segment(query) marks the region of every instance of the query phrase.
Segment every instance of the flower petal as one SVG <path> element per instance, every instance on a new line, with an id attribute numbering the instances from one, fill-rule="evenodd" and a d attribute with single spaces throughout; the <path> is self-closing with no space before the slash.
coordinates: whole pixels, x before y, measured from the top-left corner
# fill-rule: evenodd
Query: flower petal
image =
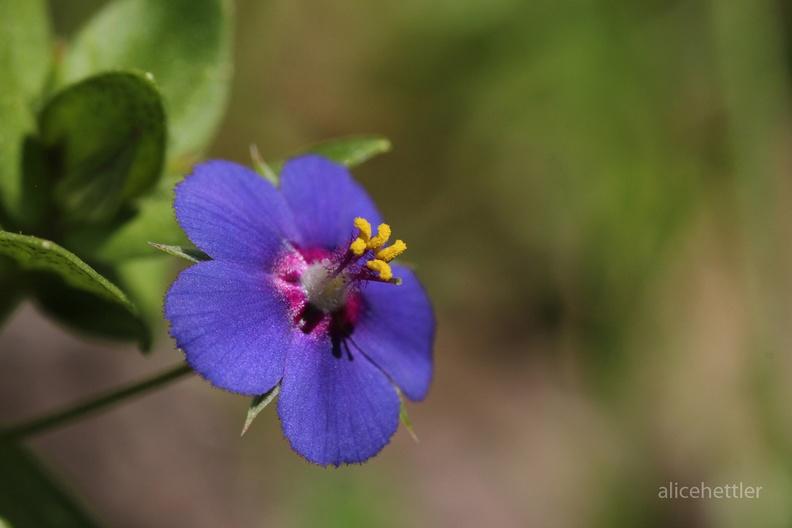
<path id="1" fill-rule="evenodd" d="M 328 337 L 310 341 L 306 336 L 306 346 L 294 349 L 288 354 L 278 404 L 278 410 L 284 433 L 294 450 L 310 461 L 323 466 L 330 464 L 337 466 L 344 463 L 360 463 L 375 455 L 388 443 L 398 426 L 400 403 L 396 390 L 384 374 L 363 355 L 354 350 L 348 351 L 342 343 L 335 351 Z"/>
<path id="2" fill-rule="evenodd" d="M 381 216 L 368 194 L 352 177 L 348 170 L 343 166 L 316 155 L 306 155 L 288 160 L 282 171 L 280 188 L 286 201 L 293 212 L 295 221 L 302 238 L 303 247 L 321 247 L 332 251 L 341 245 L 351 242 L 353 233 L 356 234 L 353 224 L 355 217 L 364 217 L 376 227 L 382 221 Z"/>
<path id="3" fill-rule="evenodd" d="M 286 303 L 273 285 L 271 276 L 258 269 L 224 261 L 213 260 L 198 263 L 182 271 L 165 296 L 165 316 L 171 322 L 170 333 L 184 352 L 188 363 L 198 373 L 216 386 L 237 393 L 252 395 L 263 394 L 276 385 L 282 377 L 286 353 L 292 343 Z"/>
<path id="4" fill-rule="evenodd" d="M 354 343 L 399 386 L 406 396 L 413 400 L 421 400 L 426 396 L 432 377 L 432 352 L 435 329 L 435 320 L 430 302 L 422 286 L 412 271 L 402 266 L 392 265 L 394 276 L 402 279 L 402 284 L 397 286 L 390 284 L 371 282 L 361 290 L 362 302 L 361 312 L 352 336 Z"/>
<path id="5" fill-rule="evenodd" d="M 174 206 L 179 224 L 194 244 L 214 258 L 267 266 L 276 257 L 285 240 L 295 240 L 297 233 L 291 211 L 278 191 L 267 181 L 246 167 L 230 162 L 216 160 L 197 165 L 189 176 L 176 187 Z"/>

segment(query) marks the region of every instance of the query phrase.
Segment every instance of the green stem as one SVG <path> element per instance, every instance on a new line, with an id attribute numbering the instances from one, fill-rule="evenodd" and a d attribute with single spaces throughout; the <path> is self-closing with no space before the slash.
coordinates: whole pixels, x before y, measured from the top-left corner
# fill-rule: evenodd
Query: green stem
<path id="1" fill-rule="evenodd" d="M 82 418 L 133 397 L 137 396 L 166 384 L 192 372 L 191 368 L 186 365 L 179 365 L 153 377 L 130 384 L 121 388 L 45 415 L 11 427 L 0 430 L 0 442 L 17 441 L 55 428 L 77 419 Z"/>

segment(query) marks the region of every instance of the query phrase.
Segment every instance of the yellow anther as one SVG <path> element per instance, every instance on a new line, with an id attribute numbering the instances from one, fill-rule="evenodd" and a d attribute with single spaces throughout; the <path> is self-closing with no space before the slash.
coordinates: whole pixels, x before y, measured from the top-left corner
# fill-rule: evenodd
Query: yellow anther
<path id="1" fill-rule="evenodd" d="M 349 249 L 355 256 L 361 256 L 367 251 L 371 250 L 375 252 L 375 258 L 365 263 L 369 269 L 377 273 L 382 280 L 389 282 L 392 278 L 392 271 L 388 263 L 407 249 L 406 245 L 402 240 L 398 240 L 388 247 L 384 247 L 391 235 L 391 229 L 389 225 L 384 223 L 378 226 L 377 235 L 373 237 L 370 223 L 363 218 L 359 217 L 354 219 L 354 226 L 360 231 L 357 237 L 350 245 Z"/>
<path id="2" fill-rule="evenodd" d="M 359 236 L 354 240 L 350 246 L 350 249 L 355 255 L 360 256 L 367 250 L 367 244 L 371 237 L 371 226 L 369 222 L 363 218 L 358 217 L 354 221 L 354 226 L 359 229 Z"/>
<path id="3" fill-rule="evenodd" d="M 389 262 L 399 255 L 404 252 L 407 248 L 406 244 L 402 240 L 398 240 L 390 246 L 381 249 L 380 251 L 376 253 L 376 259 L 386 262 Z"/>
<path id="4" fill-rule="evenodd" d="M 389 265 L 385 262 L 381 260 L 375 259 L 376 260 L 371 260 L 366 263 L 366 266 L 373 271 L 377 272 L 382 280 L 387 281 L 392 278 L 392 271 Z"/>
<path id="5" fill-rule="evenodd" d="M 389 225 L 383 223 L 378 226 L 378 234 L 370 239 L 367 243 L 367 248 L 374 250 L 379 250 L 388 240 L 391 234 L 391 229 Z"/>
<path id="6" fill-rule="evenodd" d="M 361 256 L 366 250 L 366 242 L 361 239 L 362 238 L 357 238 L 350 246 L 350 250 L 357 256 Z"/>
<path id="7" fill-rule="evenodd" d="M 354 221 L 354 226 L 359 229 L 360 233 L 359 232 L 358 238 L 363 240 L 364 242 L 368 242 L 371 237 L 371 225 L 366 219 L 358 217 Z"/>

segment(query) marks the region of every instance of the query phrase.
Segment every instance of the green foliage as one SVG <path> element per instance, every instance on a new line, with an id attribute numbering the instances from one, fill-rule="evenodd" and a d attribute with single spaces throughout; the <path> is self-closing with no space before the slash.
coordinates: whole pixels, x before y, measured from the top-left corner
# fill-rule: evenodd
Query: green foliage
<path id="1" fill-rule="evenodd" d="M 353 168 L 372 158 L 377 155 L 391 151 L 391 143 L 387 138 L 380 136 L 372 135 L 370 136 L 353 136 L 325 141 L 308 147 L 304 151 L 321 155 L 346 166 L 349 168 Z"/>
<path id="2" fill-rule="evenodd" d="M 133 69 L 151 73 L 161 88 L 169 116 L 169 158 L 186 156 L 189 160 L 196 157 L 208 142 L 224 111 L 231 71 L 231 6 L 229 0 L 120 0 L 111 3 L 89 22 L 76 38 L 66 55 L 63 66 L 63 82 L 70 83 L 109 69 Z"/>
<path id="3" fill-rule="evenodd" d="M 23 170 L 26 139 L 35 132 L 35 106 L 50 66 L 50 38 L 44 0 L 4 0 L 0 5 L 0 113 L 0 201 L 0 205 L 5 215 L 0 214 L 0 223 L 8 222 L 3 216 L 12 217 L 21 223 L 32 223 L 41 213 L 41 207 L 35 203 L 31 182 L 25 181 Z"/>
<path id="4" fill-rule="evenodd" d="M 6 521 L 15 528 L 38 528 L 47 527 L 70 528 L 90 528 L 100 526 L 76 499 L 64 489 L 37 458 L 28 450 L 15 444 L 0 442 L 0 520 Z"/>
<path id="5" fill-rule="evenodd" d="M 391 143 L 387 138 L 371 135 L 373 136 L 356 136 L 334 139 L 312 145 L 288 157 L 290 158 L 309 153 L 318 154 L 328 158 L 333 161 L 344 165 L 349 168 L 353 168 L 378 155 L 387 152 L 391 149 Z M 276 172 L 280 172 L 284 161 L 274 162 L 272 167 Z"/>
<path id="6" fill-rule="evenodd" d="M 35 296 L 45 310 L 66 324 L 80 330 L 107 337 L 138 340 L 144 350 L 150 346 L 150 332 L 139 315 L 138 309 L 118 287 L 77 256 L 51 241 L 35 237 L 0 231 L 0 253 L 16 262 L 19 269 L 25 270 L 36 278 L 30 282 Z"/>
<path id="7" fill-rule="evenodd" d="M 156 189 L 154 192 L 142 198 L 124 210 L 109 222 L 88 224 L 76 227 L 65 235 L 65 244 L 76 252 L 105 263 L 118 263 L 126 260 L 150 256 L 152 252 L 148 243 L 153 239 L 166 244 L 181 245 L 189 242 L 176 222 L 172 205 L 173 197 L 172 190 Z"/>
<path id="8" fill-rule="evenodd" d="M 129 293 L 131 300 L 139 307 L 140 315 L 147 329 L 159 328 L 163 318 L 163 294 L 173 279 L 173 262 L 169 259 L 163 259 L 159 253 L 154 253 L 144 258 L 127 259 L 117 265 L 114 270 L 118 285 Z M 141 343 L 142 347 L 149 348 L 144 335 L 144 339 Z"/>
<path id="9" fill-rule="evenodd" d="M 122 205 L 150 190 L 158 181 L 163 168 L 165 153 L 165 114 L 159 94 L 153 83 L 144 76 L 132 73 L 120 72 L 95 76 L 65 89 L 54 97 L 43 110 L 40 117 L 40 130 L 44 145 L 54 153 L 53 177 L 58 179 L 54 189 L 54 198 L 66 217 L 76 223 L 105 220 L 114 216 Z"/>
<path id="10" fill-rule="evenodd" d="M 144 351 L 151 346 L 153 329 L 161 323 L 162 296 L 171 276 L 171 263 L 146 243 L 153 239 L 176 245 L 188 242 L 175 221 L 172 208 L 173 177 L 163 178 L 167 166 L 170 174 L 182 174 L 208 143 L 224 110 L 230 74 L 231 10 L 228 0 L 121 0 L 111 3 L 90 22 L 56 63 L 44 0 L 2 0 L 0 8 L 0 227 L 0 321 L 8 315 L 25 293 L 33 298 L 44 312 L 76 331 L 113 339 L 137 341 Z M 88 527 L 97 525 L 47 472 L 31 453 L 14 444 L 0 441 L 0 520 L 17 528 L 49 526 Z"/>
<path id="11" fill-rule="evenodd" d="M 63 325 L 75 332 L 112 340 L 137 342 L 143 352 L 150 350 L 152 339 L 152 330 L 139 314 L 132 314 L 122 306 L 105 298 L 95 296 L 81 289 L 75 288 L 58 280 L 50 274 L 35 276 L 31 283 L 31 294 L 42 311 Z"/>
<path id="12" fill-rule="evenodd" d="M 136 315 L 137 310 L 124 293 L 75 255 L 53 242 L 35 237 L 0 231 L 0 253 L 12 258 L 24 269 L 47 271 L 57 274 L 69 285 L 80 290 L 95 294 L 109 301 L 117 303 L 124 308 L 131 314 Z"/>
<path id="13" fill-rule="evenodd" d="M 120 0 L 106 4 L 55 60 L 44 1 L 10 0 L 0 5 L 0 122 L 0 227 L 0 282 L 4 293 L 0 315 L 7 316 L 25 292 L 35 298 L 42 309 L 60 322 L 79 331 L 108 338 L 137 341 L 144 350 L 150 347 L 154 328 L 161 324 L 161 302 L 170 274 L 170 264 L 147 244 L 152 239 L 175 247 L 189 243 L 176 223 L 172 208 L 172 185 L 198 157 L 208 142 L 224 110 L 230 76 L 232 12 L 229 0 L 172 1 Z"/>

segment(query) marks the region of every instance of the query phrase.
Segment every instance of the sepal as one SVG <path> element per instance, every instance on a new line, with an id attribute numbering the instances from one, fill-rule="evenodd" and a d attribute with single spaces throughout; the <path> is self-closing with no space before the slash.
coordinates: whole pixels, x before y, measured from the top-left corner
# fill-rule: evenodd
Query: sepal
<path id="1" fill-rule="evenodd" d="M 242 430 L 242 436 L 246 432 L 249 427 L 258 414 L 271 403 L 278 394 L 280 390 L 281 385 L 279 382 L 275 387 L 266 393 L 252 398 L 248 411 L 245 423 Z"/>
<path id="2" fill-rule="evenodd" d="M 197 263 L 203 261 L 212 260 L 211 257 L 199 249 L 191 246 L 175 246 L 160 244 L 152 242 L 149 242 L 150 245 L 171 255 L 179 257 L 189 261 L 193 263 Z"/>

